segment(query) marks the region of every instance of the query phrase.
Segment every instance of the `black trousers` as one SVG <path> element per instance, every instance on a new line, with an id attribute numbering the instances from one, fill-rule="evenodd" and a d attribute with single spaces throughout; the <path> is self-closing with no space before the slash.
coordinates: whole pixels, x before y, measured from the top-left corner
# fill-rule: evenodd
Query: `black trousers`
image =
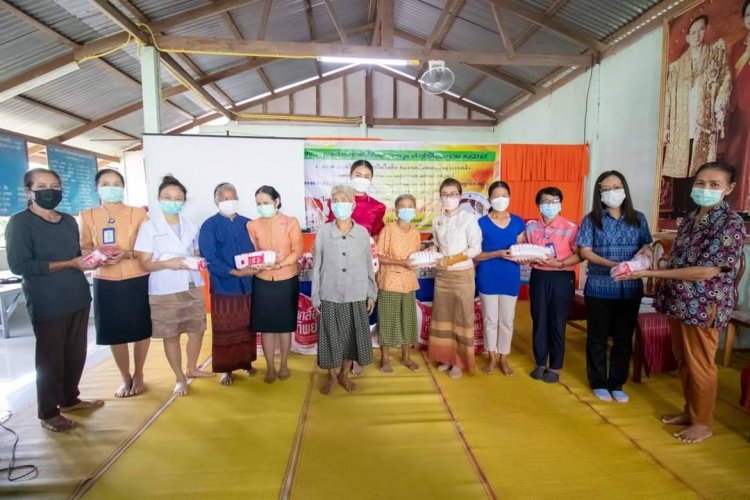
<path id="1" fill-rule="evenodd" d="M 633 336 L 640 305 L 640 298 L 632 299 L 605 299 L 586 296 L 587 334 L 586 352 L 588 381 L 592 389 L 621 390 L 628 378 Z M 608 337 L 612 337 L 612 348 L 609 354 L 609 361 L 607 354 L 608 348 L 607 341 Z"/>
<path id="2" fill-rule="evenodd" d="M 76 405 L 80 400 L 78 387 L 85 364 L 87 343 L 87 331 L 89 316 L 89 306 L 73 313 L 53 320 L 37 322 L 33 324 L 36 341 L 35 357 L 38 412 L 39 419 L 46 420 L 59 415 L 59 407 Z"/>
<path id="3" fill-rule="evenodd" d="M 565 350 L 565 333 L 566 323 L 574 299 L 575 287 L 575 273 L 571 271 L 548 271 L 532 269 L 530 279 L 530 307 L 533 324 L 533 349 L 536 366 L 547 366 L 549 361 L 549 369 L 558 370 L 562 368 Z"/>

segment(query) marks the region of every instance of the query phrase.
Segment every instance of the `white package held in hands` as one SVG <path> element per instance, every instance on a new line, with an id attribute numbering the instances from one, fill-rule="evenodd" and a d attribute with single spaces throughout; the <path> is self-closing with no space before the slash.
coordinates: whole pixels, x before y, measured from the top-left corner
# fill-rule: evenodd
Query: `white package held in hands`
<path id="1" fill-rule="evenodd" d="M 414 267 L 421 268 L 429 268 L 436 267 L 439 262 L 443 259 L 443 255 L 441 253 L 433 251 L 421 251 L 413 253 L 409 257 L 409 261 Z"/>
<path id="2" fill-rule="evenodd" d="M 515 244 L 510 246 L 510 256 L 516 258 L 538 258 L 545 259 L 553 255 L 550 248 L 544 246 L 531 244 Z"/>
<path id="3" fill-rule="evenodd" d="M 164 261 L 169 260 L 175 258 L 180 258 L 183 263 L 191 270 L 199 271 L 206 269 L 207 265 L 205 259 L 201 257 L 191 256 L 183 256 L 178 254 L 170 253 L 164 253 L 159 256 L 159 261 Z"/>
<path id="4" fill-rule="evenodd" d="M 249 267 L 253 268 L 276 265 L 276 253 L 273 251 L 257 251 L 248 253 L 240 254 L 235 256 L 235 265 L 237 269 L 243 269 Z"/>

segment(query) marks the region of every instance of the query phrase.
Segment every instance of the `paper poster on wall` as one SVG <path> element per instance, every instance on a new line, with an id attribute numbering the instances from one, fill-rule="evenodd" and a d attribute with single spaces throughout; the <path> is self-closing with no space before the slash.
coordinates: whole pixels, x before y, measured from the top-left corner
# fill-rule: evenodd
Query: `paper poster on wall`
<path id="1" fill-rule="evenodd" d="M 26 198 L 23 187 L 23 177 L 28 168 L 28 158 L 26 141 L 17 137 L 6 135 L 0 135 L 0 216 L 8 216 L 26 209 Z"/>
<path id="2" fill-rule="evenodd" d="M 48 145 L 47 150 L 48 165 L 50 169 L 58 173 L 61 177 L 63 188 L 63 199 L 58 207 L 59 211 L 74 215 L 78 215 L 81 211 L 100 205 L 95 183 L 95 177 L 97 170 L 97 161 L 95 156 L 56 146 Z"/>
<path id="3" fill-rule="evenodd" d="M 350 164 L 359 159 L 368 160 L 374 166 L 374 175 L 369 194 L 387 206 L 385 222 L 396 220 L 393 205 L 395 199 L 401 194 L 409 193 L 416 197 L 418 213 L 415 222 L 420 231 L 429 231 L 434 217 L 440 212 L 440 202 L 438 188 L 441 181 L 449 176 L 455 178 L 463 184 L 461 208 L 481 216 L 487 213 L 490 207 L 485 193 L 488 186 L 499 174 L 498 145 L 466 145 L 373 141 L 308 141 L 305 145 L 305 207 L 307 227 L 313 232 L 326 221 L 331 187 L 338 184 L 348 184 Z"/>

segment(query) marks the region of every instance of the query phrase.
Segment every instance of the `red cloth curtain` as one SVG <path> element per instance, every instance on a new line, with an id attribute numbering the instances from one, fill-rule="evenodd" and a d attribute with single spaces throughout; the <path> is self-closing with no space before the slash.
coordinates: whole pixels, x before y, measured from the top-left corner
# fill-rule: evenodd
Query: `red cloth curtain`
<path id="1" fill-rule="evenodd" d="M 589 151 L 587 145 L 545 145 L 503 144 L 500 151 L 501 163 L 501 179 L 509 184 L 511 191 L 511 202 L 510 211 L 526 219 L 539 218 L 539 211 L 535 201 L 535 196 L 539 189 L 550 186 L 558 187 L 563 192 L 562 216 L 579 223 L 583 215 L 583 203 L 584 181 L 589 169 Z"/>

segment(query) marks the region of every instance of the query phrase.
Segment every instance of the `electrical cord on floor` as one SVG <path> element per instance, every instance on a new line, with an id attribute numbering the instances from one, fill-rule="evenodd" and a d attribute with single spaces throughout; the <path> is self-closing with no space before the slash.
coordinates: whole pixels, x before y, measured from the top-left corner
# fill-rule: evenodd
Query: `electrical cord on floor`
<path id="1" fill-rule="evenodd" d="M 34 465 L 24 465 L 16 466 L 16 452 L 19 441 L 19 436 L 15 431 L 5 425 L 4 424 L 12 417 L 13 413 L 9 410 L 5 410 L 3 415 L 0 418 L 0 428 L 13 435 L 14 439 L 11 450 L 11 455 L 8 466 L 4 468 L 0 468 L 0 472 L 7 471 L 7 481 L 12 482 L 19 481 L 25 479 L 35 479 L 38 475 L 38 468 Z M 15 476 L 13 474 L 21 474 Z"/>

